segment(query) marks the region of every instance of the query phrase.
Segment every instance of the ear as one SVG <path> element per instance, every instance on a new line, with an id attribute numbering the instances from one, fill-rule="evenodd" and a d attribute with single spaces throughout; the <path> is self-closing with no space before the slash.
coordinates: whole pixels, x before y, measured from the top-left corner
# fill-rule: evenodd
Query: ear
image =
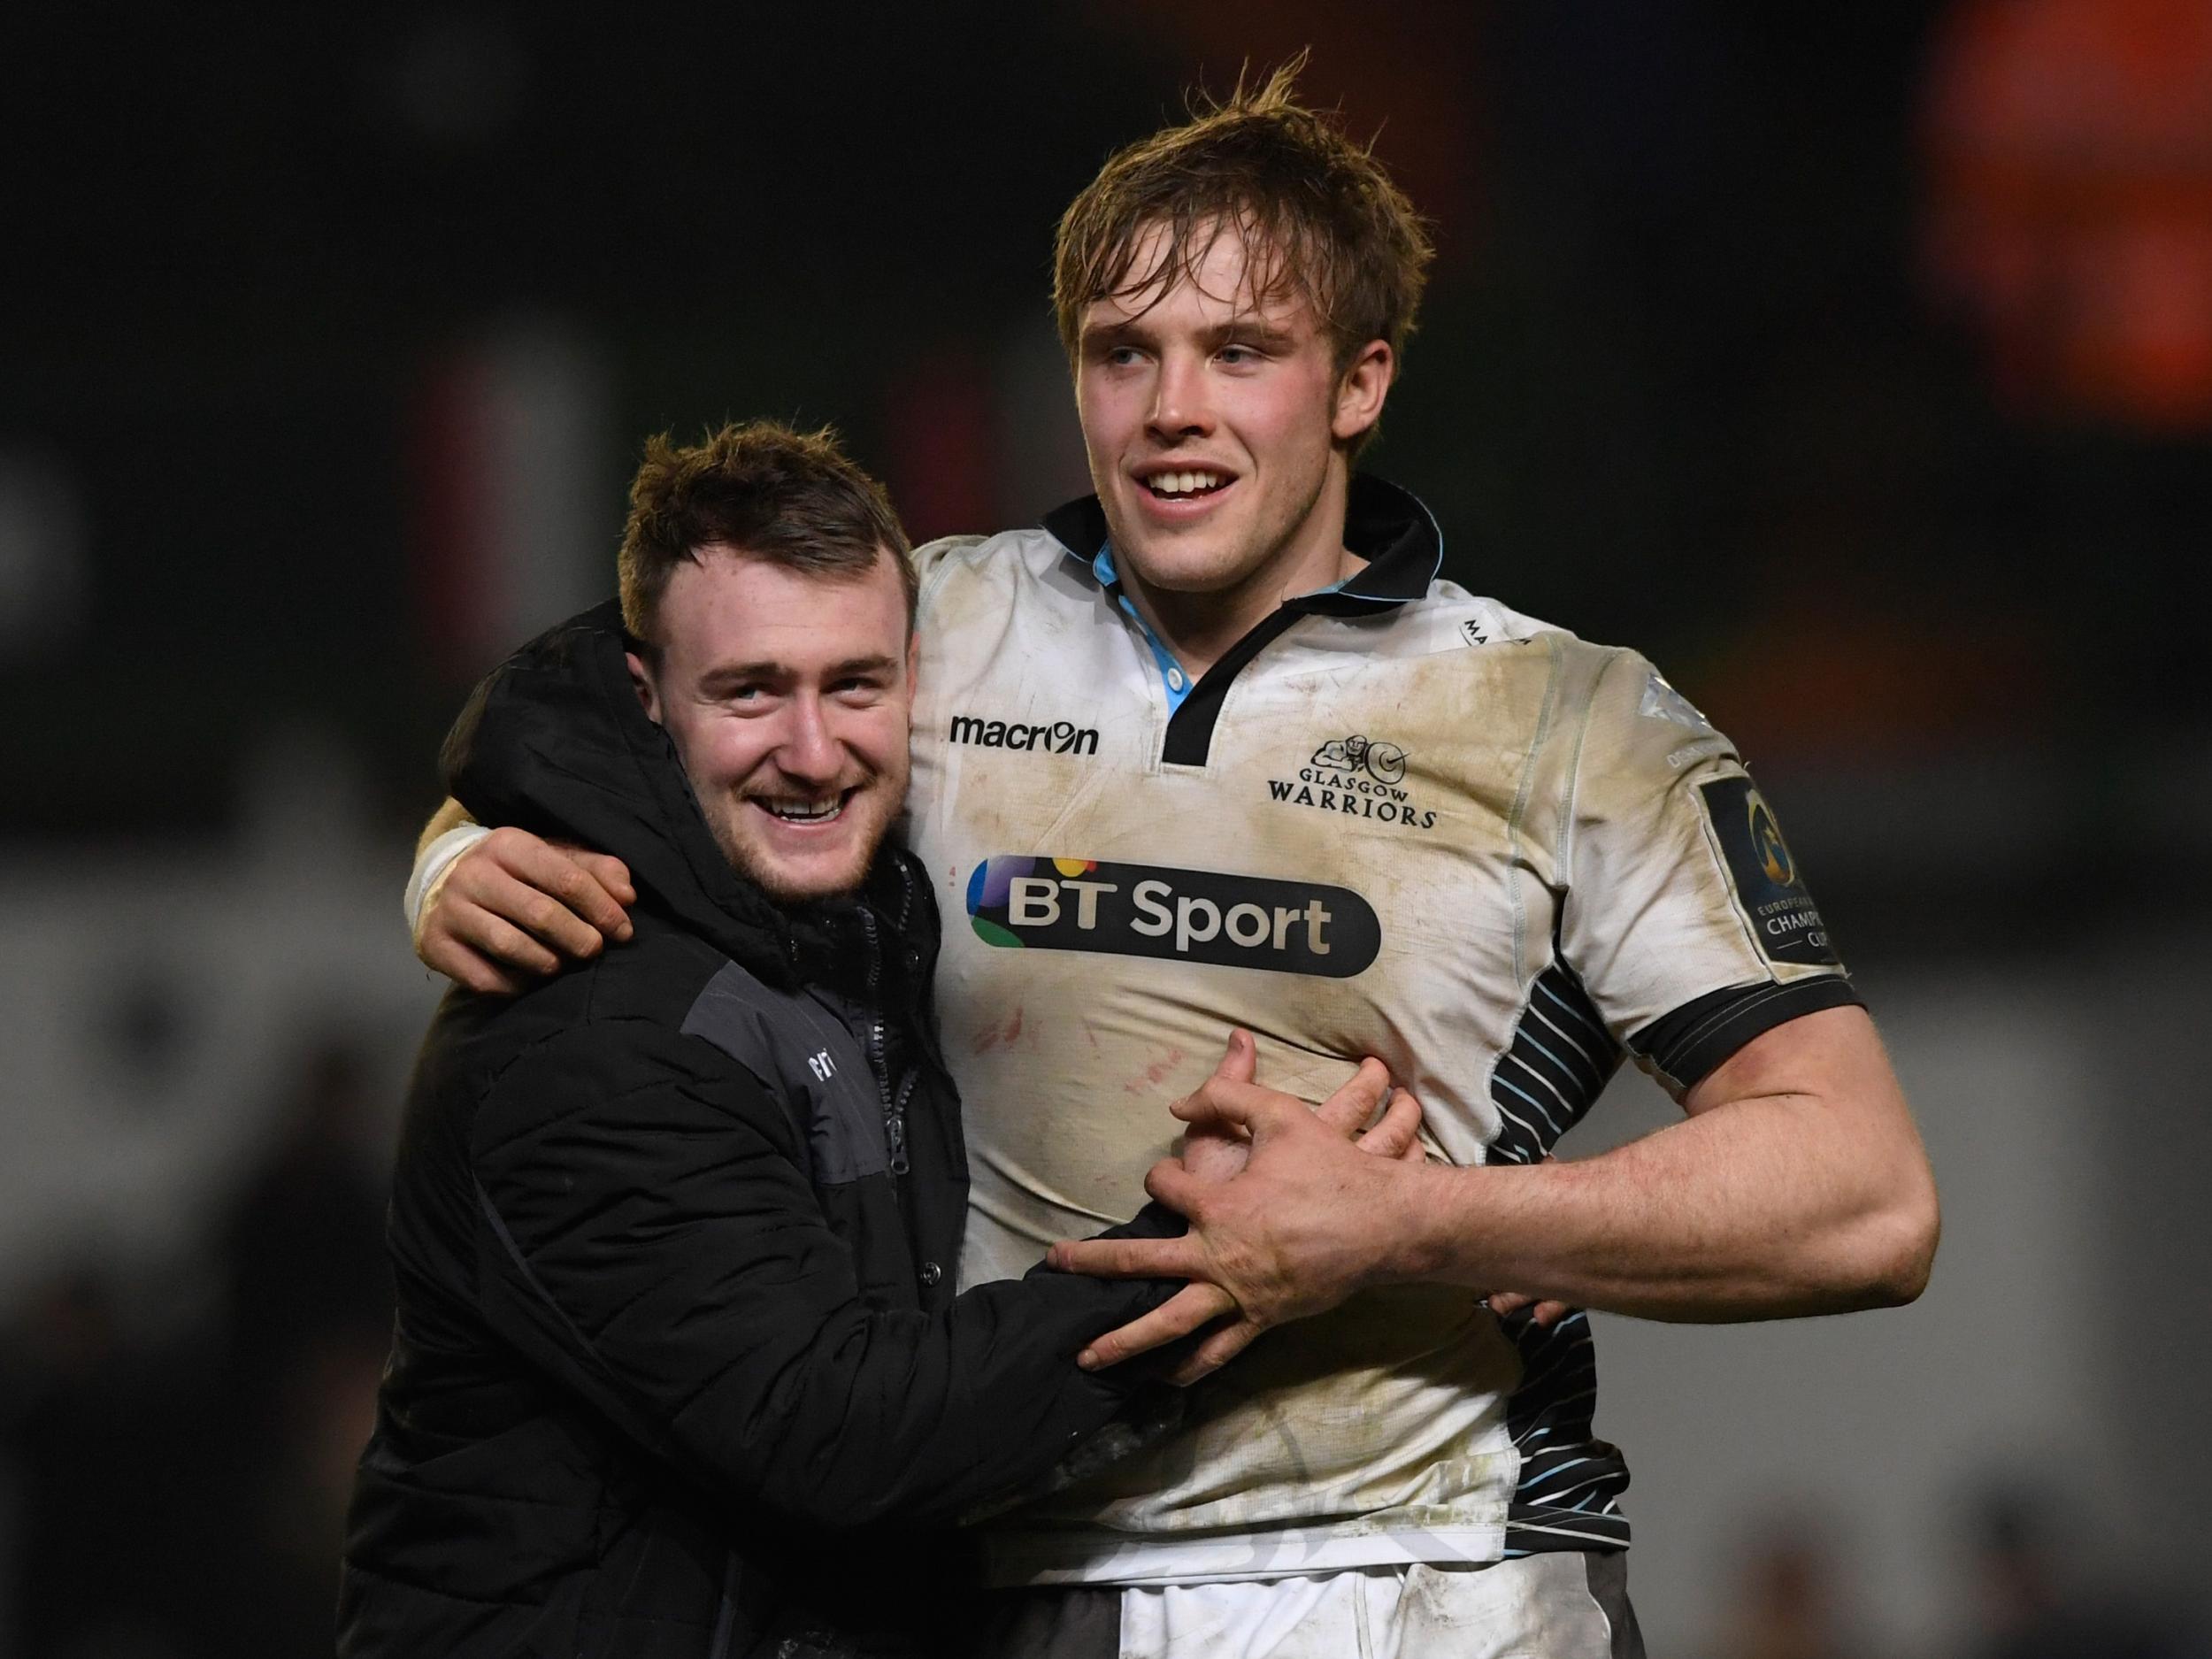
<path id="1" fill-rule="evenodd" d="M 649 670 L 637 652 L 626 653 L 626 663 L 632 685 L 647 716 L 657 724 L 663 722 L 656 683 Z"/>
<path id="2" fill-rule="evenodd" d="M 910 638 L 906 665 L 908 691 L 910 697 L 913 695 L 918 682 L 919 643 L 918 631 L 910 633 Z"/>
<path id="3" fill-rule="evenodd" d="M 1379 418 L 1394 374 L 1394 355 L 1387 342 L 1376 338 L 1360 349 L 1347 367 L 1338 385 L 1331 432 L 1337 443 L 1349 443 L 1371 428 Z"/>

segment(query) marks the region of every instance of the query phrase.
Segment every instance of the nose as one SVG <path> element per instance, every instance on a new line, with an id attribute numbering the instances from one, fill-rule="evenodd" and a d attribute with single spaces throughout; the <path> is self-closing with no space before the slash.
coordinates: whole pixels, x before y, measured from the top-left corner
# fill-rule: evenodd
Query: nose
<path id="1" fill-rule="evenodd" d="M 1156 437 L 1171 442 L 1181 436 L 1206 434 L 1211 427 L 1210 407 L 1202 359 L 1187 352 L 1170 351 L 1162 357 L 1147 424 Z"/>
<path id="2" fill-rule="evenodd" d="M 842 768 L 841 747 L 829 728 L 828 711 L 819 696 L 804 695 L 794 697 L 787 712 L 787 724 L 774 757 L 779 767 L 795 780 L 824 785 L 836 780 Z"/>

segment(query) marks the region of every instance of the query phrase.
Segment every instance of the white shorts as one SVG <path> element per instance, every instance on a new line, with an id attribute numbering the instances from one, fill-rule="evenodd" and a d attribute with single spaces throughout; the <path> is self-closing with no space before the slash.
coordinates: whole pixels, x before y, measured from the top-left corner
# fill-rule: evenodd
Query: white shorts
<path id="1" fill-rule="evenodd" d="M 1298 1578 L 1164 1586 L 1081 1586 L 1009 1593 L 1023 1609 L 987 1650 L 1005 1659 L 1643 1659 L 1644 1649 L 1627 1600 L 1625 1553 L 1555 1552 L 1475 1566 L 1403 1564 Z"/>

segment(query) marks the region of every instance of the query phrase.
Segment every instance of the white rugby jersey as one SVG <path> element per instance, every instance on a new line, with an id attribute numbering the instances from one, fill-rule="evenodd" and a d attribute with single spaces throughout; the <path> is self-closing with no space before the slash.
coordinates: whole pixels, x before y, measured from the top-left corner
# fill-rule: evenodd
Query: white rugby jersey
<path id="1" fill-rule="evenodd" d="M 1340 588 L 1288 602 L 1175 700 L 1150 638 L 1107 580 L 1104 521 L 1094 499 L 1061 510 L 1041 528 L 924 548 L 910 833 L 946 915 L 938 996 L 947 1056 L 963 1091 L 973 1187 L 963 1282 L 1020 1275 L 1051 1243 L 1124 1220 L 1179 1127 L 1165 1109 L 1214 1069 L 1232 1025 L 1254 1033 L 1260 1082 L 1319 1102 L 1372 1054 L 1422 1101 L 1432 1152 L 1461 1165 L 1543 1158 L 1629 1052 L 1662 1079 L 1686 1087 L 1773 1024 L 1855 999 L 1775 823 L 1730 744 L 1640 656 L 1592 645 L 1436 579 L 1441 542 L 1425 508 L 1389 484 L 1355 480 L 1346 543 L 1370 562 Z M 1586 1321 L 1497 1320 L 1460 1289 L 1411 1286 L 1364 1294 L 1333 1314 L 1275 1331 L 1190 1395 L 1187 1426 L 1164 1441 L 993 1526 L 988 1552 L 999 1583 L 1194 1581 L 1625 1544 L 1624 1464 L 1591 1430 L 1595 1375 Z"/>

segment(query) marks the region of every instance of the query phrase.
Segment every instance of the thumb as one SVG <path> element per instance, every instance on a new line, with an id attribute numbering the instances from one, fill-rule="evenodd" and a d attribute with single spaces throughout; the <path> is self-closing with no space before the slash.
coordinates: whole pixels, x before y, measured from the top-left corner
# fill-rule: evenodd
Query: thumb
<path id="1" fill-rule="evenodd" d="M 1256 1044 L 1249 1033 L 1240 1027 L 1230 1032 L 1223 1058 L 1213 1074 L 1216 1078 L 1242 1083 L 1253 1082 L 1256 1073 Z"/>

